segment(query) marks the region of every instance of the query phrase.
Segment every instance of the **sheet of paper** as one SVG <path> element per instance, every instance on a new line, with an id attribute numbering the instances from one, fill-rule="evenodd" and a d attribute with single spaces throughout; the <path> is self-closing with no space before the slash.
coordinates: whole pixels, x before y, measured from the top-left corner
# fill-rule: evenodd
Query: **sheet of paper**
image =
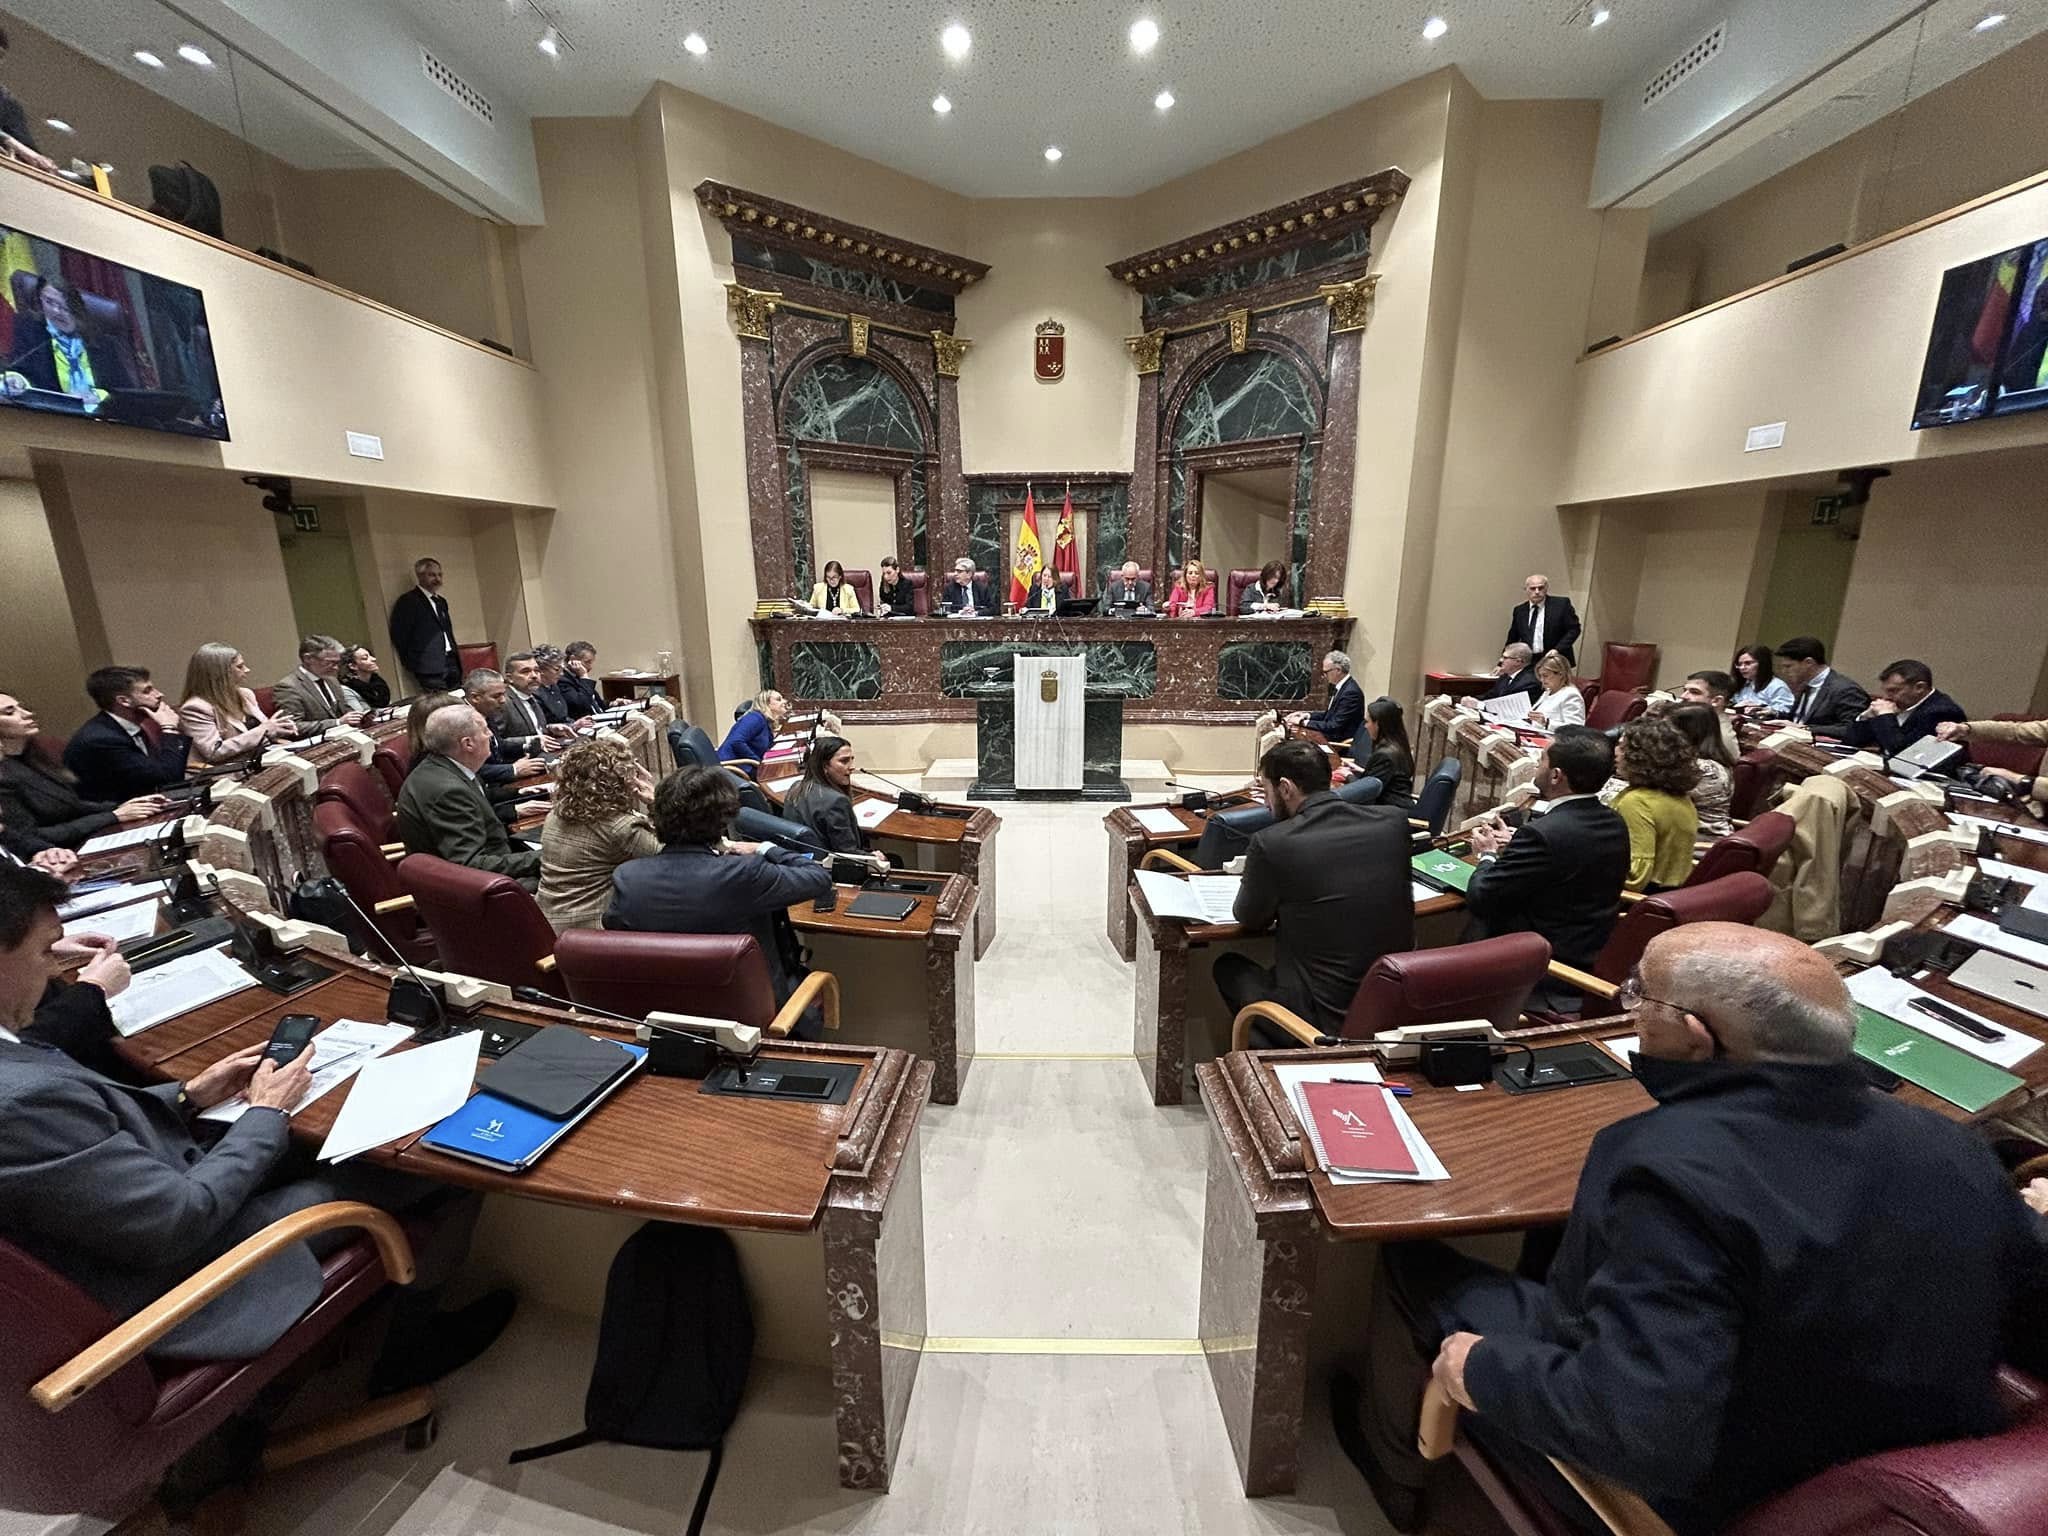
<path id="1" fill-rule="evenodd" d="M 60 920 L 65 921 L 137 902 L 146 898 L 160 897 L 165 886 L 161 880 L 153 880 L 114 886 L 75 897 L 60 904 L 57 910 Z"/>
<path id="2" fill-rule="evenodd" d="M 473 1089 L 482 1038 L 482 1031 L 468 1030 L 398 1055 L 382 1056 L 365 1064 L 317 1157 L 324 1161 L 338 1161 L 425 1129 L 460 1108 Z"/>
<path id="3" fill-rule="evenodd" d="M 1392 1182 L 1434 1182 L 1449 1179 L 1449 1172 L 1412 1122 L 1399 1098 L 1389 1097 L 1389 1108 L 1418 1171 L 1415 1175 L 1358 1175 L 1325 1171 L 1332 1183 L 1341 1185 Z M 1306 1104 L 1301 1089 L 1304 1083 L 1343 1080 L 1383 1081 L 1377 1066 L 1360 1060 L 1321 1064 L 1275 1064 L 1273 1070 L 1302 1124 L 1308 1123 Z"/>
<path id="4" fill-rule="evenodd" d="M 1163 917 L 1174 917 L 1193 922 L 1227 924 L 1235 922 L 1234 905 L 1242 878 L 1231 874 L 1209 874 L 1185 877 L 1161 871 L 1139 870 L 1136 877 L 1154 914 Z"/>
<path id="5" fill-rule="evenodd" d="M 1142 829 L 1149 834 L 1186 836 L 1188 829 L 1171 811 L 1162 807 L 1138 807 L 1133 809 L 1133 814 Z"/>
<path id="6" fill-rule="evenodd" d="M 149 935 L 155 931 L 162 902 L 158 900 L 135 903 L 102 911 L 64 922 L 63 933 L 67 939 L 83 934 L 102 934 L 120 942 Z"/>
<path id="7" fill-rule="evenodd" d="M 1502 698 L 1481 700 L 1477 706 L 1483 718 L 1502 724 L 1519 723 L 1528 719 L 1532 702 L 1526 693 L 1517 691 Z"/>
<path id="8" fill-rule="evenodd" d="M 148 843 L 168 833 L 174 822 L 155 822 L 94 836 L 82 845 L 79 851 L 81 855 L 90 855 Z"/>
<path id="9" fill-rule="evenodd" d="M 1600 1040 L 1596 1042 L 1625 1066 L 1629 1065 L 1629 1055 L 1640 1048 L 1640 1040 L 1638 1036 L 1625 1036 Z"/>
<path id="10" fill-rule="evenodd" d="M 1445 893 L 1439 891 L 1435 888 L 1417 881 L 1411 881 L 1411 892 L 1412 900 L 1418 904 L 1432 900 Z"/>
<path id="11" fill-rule="evenodd" d="M 893 801 L 878 799 L 869 799 L 857 803 L 854 808 L 854 816 L 858 825 L 864 829 L 872 830 L 894 813 L 897 807 Z"/>
<path id="12" fill-rule="evenodd" d="M 178 1015 L 256 985 L 254 978 L 218 948 L 180 957 L 136 975 L 128 989 L 110 1003 L 110 1011 L 117 1029 L 125 1038 Z"/>
<path id="13" fill-rule="evenodd" d="M 2001 834 L 2036 843 L 2048 845 L 2048 831 L 1960 813 L 1952 813 L 1950 819 L 1954 823 L 1972 828 L 1991 828 Z"/>
<path id="14" fill-rule="evenodd" d="M 1927 998 L 1933 995 L 1880 966 L 1873 966 L 1847 979 L 1848 992 L 1857 1002 L 1927 1035 L 2008 1070 L 2040 1049 L 2041 1042 L 1947 998 L 1938 999 L 1945 1005 L 2000 1032 L 2001 1038 L 1993 1042 L 1980 1041 L 1943 1021 L 1909 1006 L 1913 998 Z"/>
<path id="15" fill-rule="evenodd" d="M 310 1087 L 288 1113 L 295 1115 L 361 1070 L 370 1061 L 385 1054 L 410 1037 L 413 1031 L 405 1025 L 341 1020 L 314 1036 L 306 1062 L 313 1078 Z M 245 1098 L 240 1095 L 201 1113 L 199 1119 L 220 1123 L 233 1123 L 251 1108 Z"/>
<path id="16" fill-rule="evenodd" d="M 1977 861 L 1977 867 L 1982 873 L 1995 878 L 2012 880 L 2036 886 L 2048 886 L 2048 873 L 1994 858 L 1980 857 Z"/>
<path id="17" fill-rule="evenodd" d="M 1943 931 L 1952 936 L 2040 967 L 2048 968 L 2048 945 L 2004 932 L 1996 923 L 1976 915 L 1964 913 L 1957 916 L 1948 923 Z"/>

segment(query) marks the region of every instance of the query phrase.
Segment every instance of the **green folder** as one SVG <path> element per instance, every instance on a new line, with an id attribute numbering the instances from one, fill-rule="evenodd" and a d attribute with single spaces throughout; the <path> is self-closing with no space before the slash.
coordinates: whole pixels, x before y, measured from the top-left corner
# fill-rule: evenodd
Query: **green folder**
<path id="1" fill-rule="evenodd" d="M 1453 854 L 1438 849 L 1414 855 L 1411 859 L 1411 867 L 1415 875 L 1432 884 L 1461 893 L 1466 892 L 1476 867 Z"/>
<path id="2" fill-rule="evenodd" d="M 1979 1058 L 1859 1004 L 1852 1004 L 1858 1025 L 1854 1046 L 1855 1054 L 1974 1114 L 2024 1084 L 2022 1079 Z"/>

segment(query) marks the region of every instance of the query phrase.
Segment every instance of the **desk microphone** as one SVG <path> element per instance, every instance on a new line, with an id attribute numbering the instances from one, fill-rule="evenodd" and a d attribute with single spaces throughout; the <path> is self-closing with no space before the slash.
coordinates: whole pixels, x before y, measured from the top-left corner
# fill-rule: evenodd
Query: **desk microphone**
<path id="1" fill-rule="evenodd" d="M 964 816 L 973 814 L 942 806 L 929 797 L 900 785 L 872 770 L 861 770 L 864 776 L 876 780 L 898 791 L 897 807 L 913 814 L 932 816 L 956 814 Z"/>
<path id="2" fill-rule="evenodd" d="M 554 1006 L 627 1024 L 650 1046 L 650 1068 L 658 1074 L 703 1078 L 722 1060 L 730 1059 L 744 1081 L 749 1059 L 759 1047 L 760 1030 L 735 1023 L 715 1025 L 707 1031 L 676 1021 L 677 1016 L 655 1011 L 640 1019 L 544 992 L 536 987 L 516 986 L 511 989 L 515 999 L 532 1004 Z"/>
<path id="3" fill-rule="evenodd" d="M 392 1021 L 438 1032 L 447 1026 L 443 989 L 426 981 L 362 908 L 339 880 L 329 877 L 334 889 L 404 972 L 405 979 L 393 979 L 387 1004 L 387 1012 Z"/>

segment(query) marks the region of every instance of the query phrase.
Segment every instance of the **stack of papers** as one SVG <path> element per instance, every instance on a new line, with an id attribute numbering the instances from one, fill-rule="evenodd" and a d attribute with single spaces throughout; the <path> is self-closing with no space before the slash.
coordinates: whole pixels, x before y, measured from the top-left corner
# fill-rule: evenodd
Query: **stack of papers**
<path id="1" fill-rule="evenodd" d="M 1503 697 L 1478 701 L 1477 706 L 1482 717 L 1495 723 L 1510 724 L 1526 721 L 1529 717 L 1532 701 L 1526 692 L 1517 691 Z"/>
<path id="2" fill-rule="evenodd" d="M 1170 810 L 1162 807 L 1141 807 L 1133 809 L 1133 815 L 1143 830 L 1154 835 L 1186 836 L 1189 830 Z"/>
<path id="3" fill-rule="evenodd" d="M 59 918 L 67 923 L 73 919 L 129 904 L 145 898 L 160 897 L 164 888 L 161 879 L 142 882 L 120 884 L 74 897 L 60 904 L 57 910 Z"/>
<path id="4" fill-rule="evenodd" d="M 312 1084 L 288 1113 L 295 1115 L 357 1073 L 369 1062 L 385 1054 L 410 1037 L 413 1030 L 403 1025 L 342 1020 L 317 1034 L 310 1044 L 308 1055 L 301 1058 L 312 1074 Z M 250 1107 L 245 1097 L 239 1095 L 200 1114 L 199 1119 L 226 1124 L 239 1119 Z"/>
<path id="5" fill-rule="evenodd" d="M 1185 877 L 1160 871 L 1138 870 L 1135 877 L 1154 916 L 1200 923 L 1230 924 L 1235 922 L 1234 905 L 1241 881 L 1238 875 L 1220 874 Z"/>
<path id="6" fill-rule="evenodd" d="M 1943 931 L 1951 937 L 1986 948 L 2039 967 L 2048 968 L 2048 945 L 2006 932 L 1995 923 L 1979 916 L 1965 913 L 1952 918 Z"/>
<path id="7" fill-rule="evenodd" d="M 157 822 L 128 828 L 115 832 L 105 833 L 90 839 L 78 849 L 81 855 L 90 855 L 148 843 L 167 835 L 177 822 Z"/>
<path id="8" fill-rule="evenodd" d="M 1389 1094 L 1385 1101 L 1416 1171 L 1410 1174 L 1350 1173 L 1330 1168 L 1324 1159 L 1324 1172 L 1333 1184 L 1345 1185 L 1390 1182 L 1439 1182 L 1451 1175 L 1415 1126 L 1397 1097 Z M 1344 1081 L 1381 1082 L 1381 1074 L 1375 1065 L 1360 1060 L 1321 1064 L 1274 1064 L 1272 1070 L 1306 1132 L 1312 1123 L 1303 1089 L 1305 1084 Z"/>
<path id="9" fill-rule="evenodd" d="M 118 1032 L 125 1038 L 179 1015 L 256 985 L 255 979 L 219 948 L 182 956 L 134 976 L 129 988 L 110 1003 L 110 1011 Z"/>
<path id="10" fill-rule="evenodd" d="M 118 943 L 155 933 L 161 905 L 160 899 L 114 907 L 66 921 L 63 926 L 63 936 L 68 939 L 87 934 L 105 935 Z"/>
<path id="11" fill-rule="evenodd" d="M 317 1158 L 323 1161 L 339 1161 L 426 1129 L 449 1115 L 467 1101 L 473 1089 L 482 1038 L 480 1030 L 464 1030 L 447 1038 L 395 1055 L 381 1056 L 363 1065 L 357 1083 L 342 1106 Z"/>
<path id="12" fill-rule="evenodd" d="M 2000 1039 L 1991 1042 L 1981 1041 L 1947 1023 L 1910 1006 L 1915 998 L 1932 998 L 1932 994 L 1880 966 L 1873 966 L 1848 979 L 1847 988 L 1853 1000 L 1917 1031 L 2001 1067 L 2009 1068 L 2041 1049 L 2040 1041 L 1945 998 L 1937 999 L 1947 1007 L 1999 1032 Z"/>

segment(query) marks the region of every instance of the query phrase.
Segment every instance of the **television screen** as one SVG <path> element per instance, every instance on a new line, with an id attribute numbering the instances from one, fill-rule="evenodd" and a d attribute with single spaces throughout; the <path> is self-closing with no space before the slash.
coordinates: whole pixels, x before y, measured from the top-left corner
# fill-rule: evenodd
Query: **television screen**
<path id="1" fill-rule="evenodd" d="M 203 296 L 198 290 L 14 228 L 0 226 L 0 343 L 0 405 L 220 440 L 229 438 L 213 355 Z"/>
<path id="2" fill-rule="evenodd" d="M 1914 429 L 1945 425 L 2048 407 L 2048 239 L 1950 269 L 1944 277 L 1912 422 Z"/>

